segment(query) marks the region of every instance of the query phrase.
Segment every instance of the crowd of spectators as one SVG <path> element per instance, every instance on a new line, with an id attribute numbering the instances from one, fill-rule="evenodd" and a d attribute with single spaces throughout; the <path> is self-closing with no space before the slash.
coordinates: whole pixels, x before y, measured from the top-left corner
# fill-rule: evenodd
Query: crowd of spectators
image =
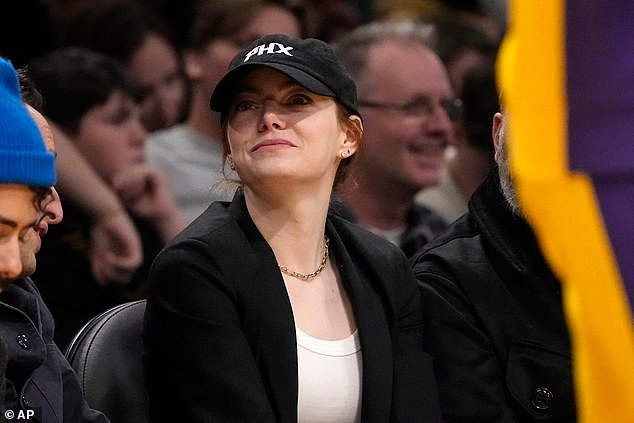
<path id="1" fill-rule="evenodd" d="M 203 220 L 213 228 L 229 216 L 217 202 L 241 213 L 240 231 L 217 231 L 235 237 L 226 244 L 245 249 L 256 224 L 274 250 L 264 258 L 292 258 L 307 246 L 325 253 L 319 270 L 305 275 L 280 266 L 298 324 L 314 324 L 300 319 L 310 297 L 301 279 L 334 283 L 340 295 L 337 312 L 348 324 L 321 332 L 330 335 L 367 330 L 355 307 L 378 306 L 402 332 L 403 313 L 416 314 L 419 294 L 426 336 L 421 348 L 434 357 L 435 390 L 427 390 L 427 421 L 435 421 L 435 401 L 447 421 L 568 421 L 575 421 L 570 379 L 570 346 L 562 313 L 560 289 L 514 199 L 514 186 L 508 174 L 505 129 L 512 121 L 501 112 L 495 78 L 495 59 L 505 30 L 504 1 L 384 0 L 25 0 L 8 4 L 2 17 L 30 29 L 30 37 L 0 36 L 0 55 L 19 70 L 22 99 L 38 110 L 57 146 L 57 182 L 44 211 L 47 235 L 35 263 L 34 248 L 22 250 L 22 271 L 1 273 L 3 283 L 24 290 L 48 319 L 39 336 L 51 344 L 49 328 L 55 320 L 54 354 L 68 377 L 62 353 L 79 329 L 92 317 L 118 304 L 146 298 L 153 279 L 164 291 L 155 291 L 148 319 L 154 369 L 172 359 L 160 350 L 165 336 L 159 323 L 168 321 L 171 336 L 187 338 L 182 323 L 193 316 L 177 313 L 179 296 L 172 283 L 234 265 L 236 274 L 253 258 L 226 263 L 212 255 L 202 267 L 178 248 L 198 257 Z M 310 237 L 295 236 L 297 249 L 281 243 L 272 217 L 306 226 L 260 201 L 269 193 L 290 209 L 294 198 L 322 197 L 307 193 L 303 184 L 274 187 L 248 173 L 250 166 L 230 151 L 241 134 L 215 94 L 228 69 L 253 41 L 270 34 L 282 34 L 276 40 L 315 38 L 329 46 L 357 86 L 354 100 L 340 86 L 330 94 L 352 122 L 346 140 L 336 161 L 345 165 L 346 180 L 338 173 L 321 180 L 319 187 L 329 185 L 322 212 L 304 210 L 298 215 L 319 220 L 332 235 L 345 232 L 355 245 L 309 230 Z M 378 251 L 387 252 L 380 283 L 408 268 L 403 287 L 414 287 L 407 301 L 390 291 L 389 279 L 369 303 L 361 302 L 344 280 L 354 268 L 364 283 L 380 265 L 369 258 Z M 241 76 L 273 99 L 289 85 L 321 96 L 296 75 L 273 67 Z M 8 356 L 6 376 L 11 408 L 26 407 L 18 392 L 29 387 L 29 369 L 15 370 L 13 346 L 0 344 L 0 368 Z M 209 401 L 187 388 L 193 415 L 205 420 L 204 406 L 221 416 L 231 408 L 221 400 Z M 88 408 L 73 382 L 71 399 L 78 407 L 66 421 L 103 420 L 104 416 Z M 373 404 L 366 397 L 342 406 L 360 421 L 377 421 L 361 414 L 384 406 L 385 397 Z M 170 405 L 156 398 L 167 398 L 180 388 L 154 385 L 154 420 L 166 419 Z M 213 303 L 235 308 L 248 320 L 248 307 L 222 284 Z M 399 388 L 396 373 L 393 410 L 384 416 L 412 416 L 413 409 L 397 409 L 409 399 Z M 197 348 L 188 372 L 172 379 L 201 381 L 194 364 L 207 360 Z M 396 362 L 418 343 L 398 344 L 409 337 L 401 334 L 390 348 Z M 259 357 L 240 336 L 261 336 L 249 326 L 230 347 Z M 261 396 L 254 400 L 268 418 L 276 414 L 275 399 Z M 238 377 L 231 356 L 209 368 Z M 0 308 L 22 307 L 8 289 L 0 292 Z M 267 385 L 234 392 L 236 398 L 253 388 L 275 397 L 277 390 Z M 209 293 L 202 289 L 199 297 L 187 296 L 196 306 Z M 367 259 L 365 268 L 341 251 Z M 258 337 L 247 339 L 252 349 L 262 345 Z M 65 216 L 50 208 L 61 200 Z M 319 276 L 329 256 L 334 263 Z M 0 320 L 0 335 L 14 336 L 6 330 Z M 274 384 L 258 366 L 263 382 Z M 40 189 L 52 186 L 49 180 L 39 183 Z M 553 364 L 550 356 L 565 357 Z"/>

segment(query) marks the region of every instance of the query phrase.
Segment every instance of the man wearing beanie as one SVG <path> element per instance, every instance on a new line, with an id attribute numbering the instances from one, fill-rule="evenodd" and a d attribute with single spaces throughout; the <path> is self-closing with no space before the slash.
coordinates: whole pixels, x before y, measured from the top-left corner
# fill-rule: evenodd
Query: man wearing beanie
<path id="1" fill-rule="evenodd" d="M 43 422 L 108 422 L 103 415 L 87 406 L 75 375 L 62 353 L 53 342 L 53 319 L 33 282 L 25 273 L 32 272 L 33 267 L 25 262 L 39 247 L 39 235 L 44 234 L 47 223 L 55 223 L 61 219 L 61 208 L 54 204 L 59 201 L 51 188 L 55 181 L 54 154 L 47 150 L 42 134 L 47 131 L 45 121 L 41 121 L 42 129 L 38 126 L 21 100 L 16 72 L 10 62 L 0 58 L 0 336 L 6 345 L 7 359 L 3 417 Z"/>

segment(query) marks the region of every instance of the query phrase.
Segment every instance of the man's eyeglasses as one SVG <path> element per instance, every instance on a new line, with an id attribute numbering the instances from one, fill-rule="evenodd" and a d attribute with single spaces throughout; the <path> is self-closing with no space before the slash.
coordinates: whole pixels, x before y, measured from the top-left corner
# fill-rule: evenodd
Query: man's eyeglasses
<path id="1" fill-rule="evenodd" d="M 434 111 L 435 104 L 429 97 L 419 96 L 406 103 L 400 104 L 362 100 L 357 101 L 360 107 L 365 107 L 391 109 L 399 111 L 409 117 L 422 117 L 431 115 Z M 462 118 L 462 101 L 457 98 L 452 99 L 442 99 L 439 104 L 447 114 L 450 120 L 455 122 Z"/>

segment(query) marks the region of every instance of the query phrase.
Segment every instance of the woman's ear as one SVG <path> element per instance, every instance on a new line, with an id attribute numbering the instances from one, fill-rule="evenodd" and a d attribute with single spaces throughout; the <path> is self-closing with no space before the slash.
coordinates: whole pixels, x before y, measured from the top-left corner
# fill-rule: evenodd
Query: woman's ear
<path id="1" fill-rule="evenodd" d="M 347 158 L 354 154 L 358 150 L 360 146 L 363 133 L 363 125 L 360 117 L 355 115 L 348 116 L 348 120 L 346 127 L 346 137 L 343 144 L 340 154 L 343 158 Z"/>

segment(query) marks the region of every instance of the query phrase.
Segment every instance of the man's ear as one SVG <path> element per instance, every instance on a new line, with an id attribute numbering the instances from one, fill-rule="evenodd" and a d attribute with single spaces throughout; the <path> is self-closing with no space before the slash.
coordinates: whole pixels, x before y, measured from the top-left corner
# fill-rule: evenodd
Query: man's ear
<path id="1" fill-rule="evenodd" d="M 492 130 L 492 137 L 495 151 L 496 155 L 500 148 L 501 144 L 504 140 L 502 138 L 504 135 L 504 115 L 500 112 L 496 112 L 493 117 Z"/>

